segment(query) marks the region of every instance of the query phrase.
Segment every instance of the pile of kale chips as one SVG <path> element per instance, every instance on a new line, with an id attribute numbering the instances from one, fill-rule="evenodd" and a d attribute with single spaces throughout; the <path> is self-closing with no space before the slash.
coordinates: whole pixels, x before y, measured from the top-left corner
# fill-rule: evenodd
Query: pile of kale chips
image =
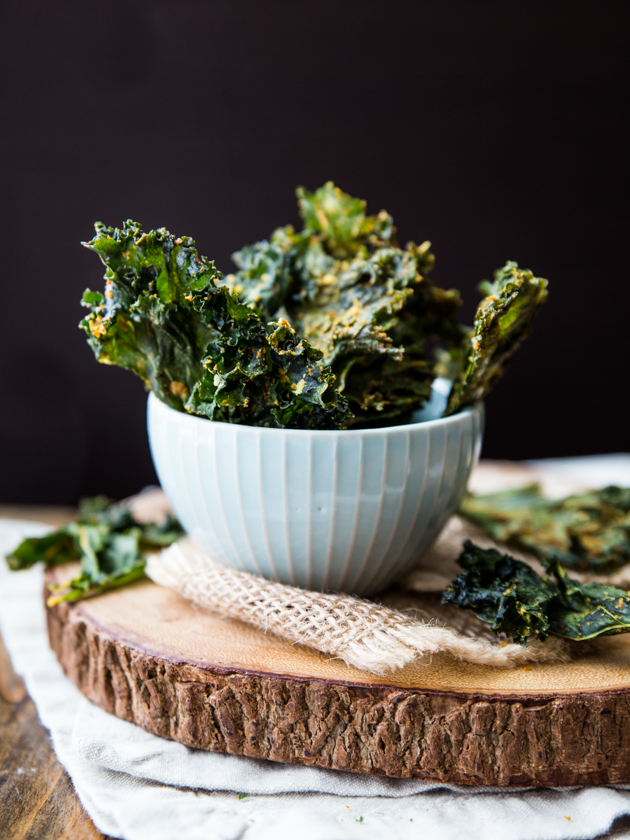
<path id="1" fill-rule="evenodd" d="M 190 237 L 175 237 L 164 229 L 144 233 L 136 222 L 127 221 L 120 230 L 96 223 L 96 236 L 85 246 L 97 253 L 106 267 L 104 293 L 86 290 L 82 303 L 91 310 L 81 323 L 98 360 L 127 368 L 141 377 L 158 398 L 173 408 L 219 421 L 280 428 L 331 429 L 405 423 L 429 398 L 434 377 L 446 374 L 454 383 L 446 411 L 448 415 L 483 397 L 502 374 L 504 366 L 526 334 L 547 293 L 547 281 L 510 262 L 496 272 L 494 281 L 481 283 L 482 299 L 472 329 L 459 324 L 460 293 L 441 289 L 428 279 L 435 261 L 428 242 L 398 246 L 392 218 L 386 211 L 367 216 L 365 202 L 347 195 L 330 182 L 314 192 L 297 189 L 302 231 L 286 226 L 275 230 L 269 239 L 251 245 L 232 255 L 238 270 L 224 278 L 212 261 L 198 254 Z"/>

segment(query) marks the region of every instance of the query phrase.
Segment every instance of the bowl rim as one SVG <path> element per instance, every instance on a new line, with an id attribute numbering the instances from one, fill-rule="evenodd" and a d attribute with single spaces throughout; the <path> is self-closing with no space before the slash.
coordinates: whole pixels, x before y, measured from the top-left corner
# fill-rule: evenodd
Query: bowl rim
<path id="1" fill-rule="evenodd" d="M 393 426 L 385 426 L 366 429 L 296 429 L 278 428 L 214 421 L 207 418 L 177 410 L 161 400 L 151 391 L 148 397 L 147 412 L 152 404 L 156 404 L 157 411 L 163 409 L 177 416 L 179 421 L 201 423 L 205 425 L 210 423 L 215 427 L 219 427 L 237 430 L 244 434 L 251 433 L 271 435 L 278 434 L 302 436 L 324 435 L 330 438 L 341 435 L 345 438 L 360 436 L 380 434 L 390 434 L 422 429 L 430 429 L 452 425 L 462 421 L 466 417 L 484 410 L 484 401 L 478 401 L 451 415 L 431 420 L 425 420 Z"/>

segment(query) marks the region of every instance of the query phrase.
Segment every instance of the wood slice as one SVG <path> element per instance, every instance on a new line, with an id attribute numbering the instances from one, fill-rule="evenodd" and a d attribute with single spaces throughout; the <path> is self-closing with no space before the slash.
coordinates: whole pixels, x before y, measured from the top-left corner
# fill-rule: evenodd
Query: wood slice
<path id="1" fill-rule="evenodd" d="M 580 785 L 630 782 L 630 636 L 608 638 L 597 651 L 567 664 L 547 663 L 506 670 L 458 662 L 446 656 L 435 656 L 432 662 L 415 663 L 388 677 L 375 677 L 312 651 L 196 608 L 175 593 L 147 581 L 74 605 L 62 604 L 48 610 L 49 638 L 63 668 L 86 697 L 106 710 L 155 734 L 196 748 L 340 770 L 477 785 Z M 48 572 L 48 582 L 64 582 L 72 569 L 59 567 Z"/>

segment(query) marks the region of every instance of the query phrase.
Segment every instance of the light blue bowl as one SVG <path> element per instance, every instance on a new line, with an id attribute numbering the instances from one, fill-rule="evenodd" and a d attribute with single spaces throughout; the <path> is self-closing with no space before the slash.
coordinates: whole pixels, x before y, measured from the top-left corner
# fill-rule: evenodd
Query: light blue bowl
<path id="1" fill-rule="evenodd" d="M 148 426 L 151 451 L 160 482 L 186 532 L 220 563 L 277 581 L 316 590 L 342 591 L 366 596 L 385 589 L 416 564 L 419 556 L 429 547 L 458 506 L 480 452 L 483 422 L 483 406 L 479 404 L 447 418 L 367 430 L 323 431 L 271 429 L 210 421 L 174 410 L 150 394 L 148 406 Z"/>

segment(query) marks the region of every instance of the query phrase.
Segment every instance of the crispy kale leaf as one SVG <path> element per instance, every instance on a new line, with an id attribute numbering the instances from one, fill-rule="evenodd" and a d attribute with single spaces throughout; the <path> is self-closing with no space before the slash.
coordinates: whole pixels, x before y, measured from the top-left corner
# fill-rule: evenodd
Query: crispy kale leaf
<path id="1" fill-rule="evenodd" d="M 543 561 L 558 560 L 561 565 L 571 569 L 601 573 L 613 572 L 630 561 L 630 488 L 609 487 L 556 500 L 543 497 L 539 484 L 482 496 L 470 495 L 463 500 L 460 513 L 481 527 L 498 540 L 532 552 Z"/>
<path id="2" fill-rule="evenodd" d="M 138 224 L 128 220 L 120 231 L 97 223 L 95 239 L 85 245 L 99 255 L 107 268 L 105 295 L 87 290 L 82 301 L 91 310 L 81 323 L 99 362 L 118 365 L 137 373 L 162 401 L 174 408 L 221 421 L 264 426 L 300 428 L 341 428 L 349 417 L 346 401 L 334 388 L 335 376 L 320 362 L 321 353 L 299 337 L 286 321 L 266 324 L 255 310 L 241 302 L 224 284 L 213 262 L 199 256 L 190 237 L 175 238 L 164 229 L 144 233 Z"/>
<path id="3" fill-rule="evenodd" d="M 366 202 L 344 193 L 330 181 L 312 193 L 300 186 L 296 191 L 300 214 L 304 222 L 305 230 L 316 235 L 325 246 L 327 252 L 334 257 L 342 260 L 356 256 L 359 251 L 365 247 L 375 250 L 384 245 L 392 245 L 395 231 L 392 218 L 385 210 L 374 216 L 365 216 Z"/>
<path id="4" fill-rule="evenodd" d="M 630 594 L 613 586 L 592 583 L 582 584 L 570 578 L 556 560 L 549 563 L 550 577 L 540 576 L 528 565 L 493 549 L 483 550 L 468 540 L 458 561 L 465 571 L 451 582 L 443 597 L 443 602 L 472 610 L 478 618 L 490 624 L 495 632 L 504 633 L 521 643 L 534 634 L 542 641 L 552 634 L 575 640 L 586 640 L 601 636 L 630 632 Z"/>
<path id="5" fill-rule="evenodd" d="M 466 367 L 454 385 L 445 414 L 453 414 L 463 407 L 480 399 L 492 389 L 503 373 L 504 367 L 527 334 L 540 307 L 547 297 L 547 280 L 535 277 L 531 271 L 519 269 L 517 262 L 508 261 L 504 267 L 495 271 L 495 282 L 483 281 L 478 290 L 486 296 L 480 303 L 476 313 L 474 330 L 469 334 Z"/>
<path id="6" fill-rule="evenodd" d="M 24 540 L 6 559 L 10 569 L 14 571 L 28 568 L 38 562 L 51 566 L 75 560 L 81 560 L 81 574 L 63 585 L 51 587 L 54 591 L 47 601 L 52 606 L 62 601 L 77 601 L 132 582 L 143 577 L 145 565 L 144 553 L 170 545 L 183 533 L 180 524 L 169 514 L 162 523 L 142 523 L 136 520 L 127 505 L 112 504 L 105 496 L 82 501 L 77 520 L 44 537 Z"/>
<path id="7" fill-rule="evenodd" d="M 372 217 L 365 214 L 365 202 L 348 196 L 330 182 L 312 193 L 302 188 L 297 189 L 299 209 L 305 226 L 299 233 L 290 226 L 277 229 L 268 240 L 249 246 L 232 256 L 240 271 L 225 278 L 232 289 L 266 319 L 286 317 L 301 336 L 323 353 L 323 362 L 331 366 L 338 379 L 337 388 L 347 396 L 357 424 L 390 421 L 421 407 L 429 395 L 434 376 L 433 349 L 440 341 L 448 348 L 458 345 L 464 333 L 456 319 L 460 303 L 458 292 L 439 289 L 427 279 L 435 261 L 428 242 L 418 246 L 411 242 L 402 250 L 395 241 L 393 220 L 384 210 Z"/>

